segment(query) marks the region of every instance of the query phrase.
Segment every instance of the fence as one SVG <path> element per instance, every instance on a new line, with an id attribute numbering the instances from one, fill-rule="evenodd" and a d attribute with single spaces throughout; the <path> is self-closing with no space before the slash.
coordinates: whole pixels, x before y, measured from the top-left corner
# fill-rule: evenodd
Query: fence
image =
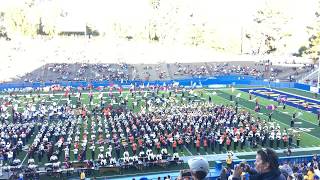
<path id="1" fill-rule="evenodd" d="M 111 179 L 119 180 L 117 179 L 128 180 L 134 179 L 132 178 L 139 179 L 144 178 L 150 180 L 154 180 L 158 179 L 158 176 L 162 178 L 168 176 L 169 174 L 171 178 L 174 179 L 179 176 L 180 172 L 162 172 L 164 173 L 148 174 L 150 175 L 147 174 L 139 176 L 132 176 L 113 178 Z M 305 155 L 303 156 L 299 156 L 281 157 L 279 158 L 279 162 L 280 164 L 285 163 L 292 163 L 290 164 L 296 163 L 311 162 L 313 157 L 313 155 Z M 219 176 L 223 167 L 223 162 L 221 161 L 215 161 L 215 166 L 211 168 L 210 167 L 210 171 L 208 175 L 208 179 L 213 180 L 218 179 Z M 254 166 L 255 159 L 247 159 L 249 160 L 245 160 L 251 167 L 255 167 Z M 239 164 L 239 163 L 245 161 L 242 159 L 238 159 L 240 160 L 234 160 L 233 163 L 235 165 Z M 108 179 L 105 177 L 100 177 L 102 178 L 97 178 L 100 179 Z"/>
<path id="2" fill-rule="evenodd" d="M 201 86 L 205 87 L 217 85 L 222 85 L 226 86 L 230 85 L 257 86 L 264 86 L 282 88 L 288 88 L 295 87 L 299 88 L 308 89 L 308 88 L 301 85 L 294 85 L 299 83 L 279 82 L 271 82 L 262 80 L 252 76 L 228 75 L 222 75 L 224 76 L 219 76 L 200 78 L 193 78 L 176 80 L 156 81 L 145 81 L 141 80 L 127 81 L 95 81 L 91 82 L 79 81 L 68 81 L 66 82 L 62 81 L 57 83 L 55 82 L 40 82 L 28 83 L 30 82 L 22 83 L 0 83 L 0 90 L 5 90 L 19 88 L 37 88 L 46 87 L 54 85 L 77 87 L 86 87 L 91 84 L 93 87 L 114 85 L 115 84 L 120 85 L 123 87 L 130 87 L 131 85 L 140 86 L 145 85 L 143 86 L 152 85 L 171 85 L 175 83 L 181 86 L 192 87 Z"/>

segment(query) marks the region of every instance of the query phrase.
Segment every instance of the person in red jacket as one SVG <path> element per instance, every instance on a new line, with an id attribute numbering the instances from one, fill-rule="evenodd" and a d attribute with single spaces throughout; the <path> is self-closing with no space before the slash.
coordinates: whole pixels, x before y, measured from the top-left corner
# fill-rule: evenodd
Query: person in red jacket
<path id="1" fill-rule="evenodd" d="M 227 148 L 228 152 L 230 150 L 231 142 L 230 138 L 228 136 L 226 142 Z"/>
<path id="2" fill-rule="evenodd" d="M 176 153 L 177 144 L 178 143 L 174 140 L 172 144 L 173 153 Z"/>
<path id="3" fill-rule="evenodd" d="M 197 153 L 199 153 L 200 149 L 200 140 L 198 138 L 196 141 L 196 145 Z"/>
<path id="4" fill-rule="evenodd" d="M 206 137 L 203 142 L 205 151 L 207 152 L 208 143 Z"/>
<path id="5" fill-rule="evenodd" d="M 140 153 L 143 149 L 143 141 L 140 137 L 138 140 L 139 148 Z"/>
<path id="6" fill-rule="evenodd" d="M 157 154 L 160 154 L 161 147 L 161 143 L 159 142 L 156 143 Z"/>
<path id="7" fill-rule="evenodd" d="M 137 148 L 137 144 L 134 142 L 132 145 L 133 156 L 134 155 L 136 155 Z"/>

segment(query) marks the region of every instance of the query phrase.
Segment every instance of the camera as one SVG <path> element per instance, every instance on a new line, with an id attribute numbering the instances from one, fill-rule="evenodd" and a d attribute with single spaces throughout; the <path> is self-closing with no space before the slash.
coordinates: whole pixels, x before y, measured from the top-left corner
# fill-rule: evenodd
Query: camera
<path id="1" fill-rule="evenodd" d="M 182 178 L 183 177 L 190 177 L 191 175 L 191 171 L 189 170 L 183 170 L 180 172 Z"/>
<path id="2" fill-rule="evenodd" d="M 242 168 L 245 168 L 246 164 L 243 162 L 242 162 L 238 165 Z"/>

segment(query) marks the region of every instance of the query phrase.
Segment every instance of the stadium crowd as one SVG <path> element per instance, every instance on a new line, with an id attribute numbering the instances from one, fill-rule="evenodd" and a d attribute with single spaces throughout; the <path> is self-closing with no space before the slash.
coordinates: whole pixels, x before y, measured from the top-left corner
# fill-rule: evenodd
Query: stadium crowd
<path id="1" fill-rule="evenodd" d="M 66 81 L 84 81 L 101 80 L 99 81 L 106 80 L 115 80 L 119 81 L 121 80 L 125 81 L 129 79 L 128 68 L 129 70 L 129 65 L 124 63 L 112 64 L 103 64 L 95 63 L 97 64 L 81 63 L 68 64 L 66 63 L 55 63 L 51 64 L 47 64 L 40 68 L 32 72 L 28 73 L 24 76 L 22 78 L 24 82 L 40 82 L 47 81 L 51 82 Z"/>
<path id="2" fill-rule="evenodd" d="M 138 64 L 138 65 L 122 63 L 112 63 L 108 64 L 98 63 L 57 63 L 47 64 L 14 80 L 13 82 L 48 82 L 71 81 L 101 81 L 105 80 L 114 81 L 141 80 L 152 80 L 175 79 L 206 77 L 210 76 L 225 75 L 244 75 L 253 76 L 257 78 L 270 78 L 272 81 L 278 79 L 291 80 L 300 76 L 307 70 L 300 71 L 296 68 L 260 65 L 259 63 L 247 62 L 236 62 L 234 63 L 178 63 L 170 64 L 164 63 L 152 65 L 153 64 L 148 65 Z"/>

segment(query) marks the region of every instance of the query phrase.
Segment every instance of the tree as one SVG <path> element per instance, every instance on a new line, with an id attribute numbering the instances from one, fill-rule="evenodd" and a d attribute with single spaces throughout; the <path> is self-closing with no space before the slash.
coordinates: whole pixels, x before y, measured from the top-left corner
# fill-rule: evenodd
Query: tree
<path id="1" fill-rule="evenodd" d="M 278 10 L 273 7 L 265 6 L 267 7 L 257 10 L 256 14 L 253 20 L 253 28 L 247 29 L 245 35 L 245 40 L 250 42 L 251 46 L 251 52 L 249 53 L 256 54 L 270 54 L 281 51 L 286 45 L 286 40 L 285 42 L 286 37 L 290 37 L 291 33 L 287 30 L 283 28 L 290 20 L 291 18 L 287 16 L 279 10 Z"/>
<path id="2" fill-rule="evenodd" d="M 4 12 L 0 12 L 0 39 L 1 37 L 8 38 L 5 25 L 4 24 Z"/>
<path id="3" fill-rule="evenodd" d="M 303 52 L 304 56 L 308 56 L 310 58 L 316 63 L 317 60 L 319 60 L 320 52 L 320 12 L 315 12 L 315 16 L 314 17 L 315 19 L 313 24 L 307 27 L 307 31 L 310 35 L 310 37 L 308 40 L 308 46 L 304 50 Z M 319 0 L 318 5 L 320 8 L 320 2 Z"/>

